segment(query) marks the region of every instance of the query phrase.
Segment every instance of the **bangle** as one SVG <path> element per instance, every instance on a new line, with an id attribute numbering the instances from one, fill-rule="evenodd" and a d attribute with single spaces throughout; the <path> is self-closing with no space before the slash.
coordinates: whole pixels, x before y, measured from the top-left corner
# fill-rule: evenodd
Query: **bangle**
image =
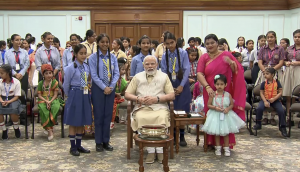
<path id="1" fill-rule="evenodd" d="M 210 87 L 209 85 L 206 85 L 205 88 Z"/>

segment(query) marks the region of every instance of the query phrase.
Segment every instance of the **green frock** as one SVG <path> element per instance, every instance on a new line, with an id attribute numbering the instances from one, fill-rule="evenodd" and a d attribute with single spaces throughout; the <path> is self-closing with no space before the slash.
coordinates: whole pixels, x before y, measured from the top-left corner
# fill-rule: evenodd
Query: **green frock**
<path id="1" fill-rule="evenodd" d="M 45 102 L 40 99 L 38 99 L 38 105 L 39 113 L 41 120 L 41 124 L 45 130 L 53 129 L 53 127 L 56 123 L 59 110 L 60 106 L 64 104 L 64 103 L 61 99 L 57 98 L 56 99 L 52 101 L 50 110 L 47 109 L 47 106 Z M 44 82 L 44 80 L 40 81 L 38 85 L 38 94 L 41 94 L 43 98 L 44 98 L 47 100 L 51 100 L 54 94 L 54 91 L 58 91 L 59 90 L 58 85 L 58 81 L 55 79 L 53 79 L 51 84 L 50 93 L 49 90 L 49 85 L 45 86 L 46 87 L 43 86 Z"/>

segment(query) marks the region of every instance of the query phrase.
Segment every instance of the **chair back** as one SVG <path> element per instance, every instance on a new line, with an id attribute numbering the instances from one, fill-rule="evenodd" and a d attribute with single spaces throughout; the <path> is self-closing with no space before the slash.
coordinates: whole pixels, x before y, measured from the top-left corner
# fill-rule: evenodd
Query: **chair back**
<path id="1" fill-rule="evenodd" d="M 294 96 L 299 97 L 300 95 L 300 85 L 298 85 L 293 89 L 292 96 Z"/>
<path id="2" fill-rule="evenodd" d="M 254 87 L 253 91 L 253 95 L 256 96 L 260 96 L 260 85 L 258 85 Z"/>
<path id="3" fill-rule="evenodd" d="M 244 78 L 247 80 L 252 80 L 251 71 L 250 69 L 249 69 L 245 71 L 244 74 Z"/>

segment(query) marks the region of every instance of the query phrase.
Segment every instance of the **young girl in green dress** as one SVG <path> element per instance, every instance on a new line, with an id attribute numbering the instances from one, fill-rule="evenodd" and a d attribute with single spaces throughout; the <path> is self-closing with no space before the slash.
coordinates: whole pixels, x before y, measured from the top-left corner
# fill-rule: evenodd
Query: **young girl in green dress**
<path id="1" fill-rule="evenodd" d="M 53 140 L 53 127 L 57 122 L 57 118 L 58 112 L 62 102 L 61 103 L 59 99 L 57 99 L 59 87 L 58 89 L 58 82 L 57 80 L 53 78 L 53 69 L 51 65 L 49 64 L 43 64 L 41 68 L 43 77 L 43 80 L 38 83 L 38 107 L 41 120 L 41 124 L 46 131 L 48 131 L 48 139 L 49 141 Z"/>

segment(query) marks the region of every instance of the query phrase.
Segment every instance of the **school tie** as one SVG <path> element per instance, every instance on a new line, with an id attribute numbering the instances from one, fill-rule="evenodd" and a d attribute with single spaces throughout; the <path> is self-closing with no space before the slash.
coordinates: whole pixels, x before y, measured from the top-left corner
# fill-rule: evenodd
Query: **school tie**
<path id="1" fill-rule="evenodd" d="M 49 56 L 50 53 L 50 57 L 49 60 L 50 58 L 49 63 L 51 61 L 51 57 L 50 50 L 47 50 Z"/>
<path id="2" fill-rule="evenodd" d="M 242 52 L 242 48 L 240 48 L 240 54 Z"/>
<path id="3" fill-rule="evenodd" d="M 81 77 L 80 79 L 81 87 L 86 87 L 85 77 L 85 73 L 84 66 L 80 66 L 79 68 Z"/>
<path id="4" fill-rule="evenodd" d="M 142 63 L 143 63 L 145 56 L 143 56 L 141 57 Z"/>
<path id="5" fill-rule="evenodd" d="M 174 61 L 174 57 L 171 57 L 171 75 L 173 73 L 173 69 Z"/>
<path id="6" fill-rule="evenodd" d="M 110 86 L 109 85 L 108 70 L 106 65 L 103 63 L 103 80 L 102 80 L 106 86 Z M 103 57 L 101 58 L 105 60 L 103 61 L 106 61 L 106 64 L 108 60 L 106 59 L 108 58 Z"/>
<path id="7" fill-rule="evenodd" d="M 16 63 L 20 63 L 20 60 L 18 55 L 19 53 L 19 51 L 14 51 L 16 59 Z"/>

